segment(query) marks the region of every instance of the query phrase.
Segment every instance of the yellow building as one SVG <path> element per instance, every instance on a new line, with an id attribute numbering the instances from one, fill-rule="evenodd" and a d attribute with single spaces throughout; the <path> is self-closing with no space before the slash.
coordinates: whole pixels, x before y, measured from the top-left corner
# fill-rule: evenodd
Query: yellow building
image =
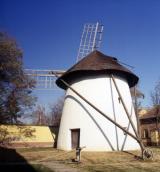
<path id="1" fill-rule="evenodd" d="M 156 106 L 152 108 L 147 110 L 146 112 L 144 111 L 141 112 L 141 114 L 139 114 L 140 126 L 141 134 L 141 138 L 144 144 L 144 145 L 149 146 L 159 146 L 160 144 L 160 106 Z"/>
<path id="2" fill-rule="evenodd" d="M 55 134 L 53 134 L 48 126 L 31 126 L 13 125 L 0 125 L 0 141 L 1 145 L 2 145 L 10 147 L 52 147 L 54 146 L 55 138 Z"/>

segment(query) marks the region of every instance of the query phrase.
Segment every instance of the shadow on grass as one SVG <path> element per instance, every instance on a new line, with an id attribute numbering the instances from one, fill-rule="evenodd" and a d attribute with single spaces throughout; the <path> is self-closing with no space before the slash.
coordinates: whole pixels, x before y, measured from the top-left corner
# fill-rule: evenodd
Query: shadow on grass
<path id="1" fill-rule="evenodd" d="M 127 154 L 131 155 L 137 160 L 142 160 L 142 157 L 135 154 L 131 152 L 125 151 L 121 151 Z"/>
<path id="2" fill-rule="evenodd" d="M 13 171 L 20 172 L 24 171 L 31 172 L 36 172 L 35 168 L 34 168 L 28 163 L 26 159 L 25 159 L 20 155 L 15 151 L 17 150 L 5 148 L 4 147 L 0 147 L 0 171 Z"/>

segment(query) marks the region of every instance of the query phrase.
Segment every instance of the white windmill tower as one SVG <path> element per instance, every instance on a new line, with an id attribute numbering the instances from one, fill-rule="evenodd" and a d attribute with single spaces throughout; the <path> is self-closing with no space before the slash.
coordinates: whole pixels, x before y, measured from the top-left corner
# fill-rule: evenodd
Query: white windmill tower
<path id="1" fill-rule="evenodd" d="M 65 150 L 70 150 L 77 147 L 86 146 L 85 150 L 90 151 L 103 151 L 120 150 L 124 148 L 127 150 L 139 149 L 139 145 L 136 140 L 129 136 L 128 135 L 126 139 L 126 134 L 120 129 L 113 124 L 108 121 L 96 111 L 82 99 L 74 93 L 71 89 L 66 87 L 66 86 L 61 80 L 68 82 L 70 86 L 84 97 L 96 107 L 106 114 L 112 119 L 116 122 L 120 124 L 136 137 L 132 127 L 127 127 L 129 126 L 129 122 L 119 94 L 116 89 L 120 90 L 120 93 L 123 98 L 127 110 L 135 126 L 136 126 L 136 120 L 133 106 L 130 92 L 129 88 L 135 85 L 138 81 L 138 77 L 122 65 L 118 63 L 117 59 L 113 57 L 107 56 L 98 51 L 93 51 L 72 67 L 67 71 L 56 81 L 58 86 L 66 90 L 66 94 L 63 111 L 59 133 L 58 140 L 58 148 Z"/>

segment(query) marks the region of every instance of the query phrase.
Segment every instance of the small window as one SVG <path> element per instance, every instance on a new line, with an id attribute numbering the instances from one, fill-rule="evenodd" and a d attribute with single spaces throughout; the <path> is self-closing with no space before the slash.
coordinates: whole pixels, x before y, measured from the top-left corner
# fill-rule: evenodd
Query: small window
<path id="1" fill-rule="evenodd" d="M 145 129 L 143 131 L 143 138 L 148 138 L 148 131 L 149 130 Z"/>

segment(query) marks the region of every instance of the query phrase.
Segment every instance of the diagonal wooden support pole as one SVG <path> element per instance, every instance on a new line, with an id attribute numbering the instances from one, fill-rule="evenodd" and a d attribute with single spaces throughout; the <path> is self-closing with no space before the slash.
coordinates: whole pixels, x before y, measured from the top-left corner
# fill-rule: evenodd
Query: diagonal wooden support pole
<path id="1" fill-rule="evenodd" d="M 115 79 L 113 75 L 111 75 L 111 77 L 115 86 L 116 89 L 119 97 L 122 103 L 124 109 L 129 120 L 129 122 L 130 122 L 135 134 L 138 139 L 139 137 L 139 136 L 133 122 L 131 118 L 130 119 L 130 115 L 126 106 L 123 99 L 118 87 L 118 86 Z"/>
<path id="2" fill-rule="evenodd" d="M 125 111 L 129 121 L 133 129 L 136 136 L 139 141 L 139 144 L 141 148 L 142 154 L 143 157 L 143 153 L 145 149 L 145 148 L 139 136 L 139 134 L 138 134 L 134 124 L 130 116 L 126 106 L 123 99 L 118 87 L 115 79 L 112 73 L 111 77 L 115 86 L 116 89 L 119 97 L 122 103 L 123 107 Z"/>
<path id="3" fill-rule="evenodd" d="M 121 151 L 123 151 L 127 138 L 127 136 L 126 134 L 121 148 Z M 130 122 L 129 122 L 127 127 L 127 131 L 129 131 L 130 126 Z M 131 107 L 131 112 L 130 117 L 132 117 L 132 112 L 133 104 Z"/>
<path id="4" fill-rule="evenodd" d="M 95 106 L 85 98 L 79 93 L 68 84 L 68 83 L 61 79 L 61 83 L 62 82 L 69 88 L 77 95 L 88 104 L 94 109 L 98 112 L 103 116 L 108 119 L 108 120 L 114 124 L 119 128 L 129 135 L 136 140 L 137 140 L 138 143 L 139 141 L 133 134 L 129 132 L 116 122 L 109 117 L 103 112 Z"/>

